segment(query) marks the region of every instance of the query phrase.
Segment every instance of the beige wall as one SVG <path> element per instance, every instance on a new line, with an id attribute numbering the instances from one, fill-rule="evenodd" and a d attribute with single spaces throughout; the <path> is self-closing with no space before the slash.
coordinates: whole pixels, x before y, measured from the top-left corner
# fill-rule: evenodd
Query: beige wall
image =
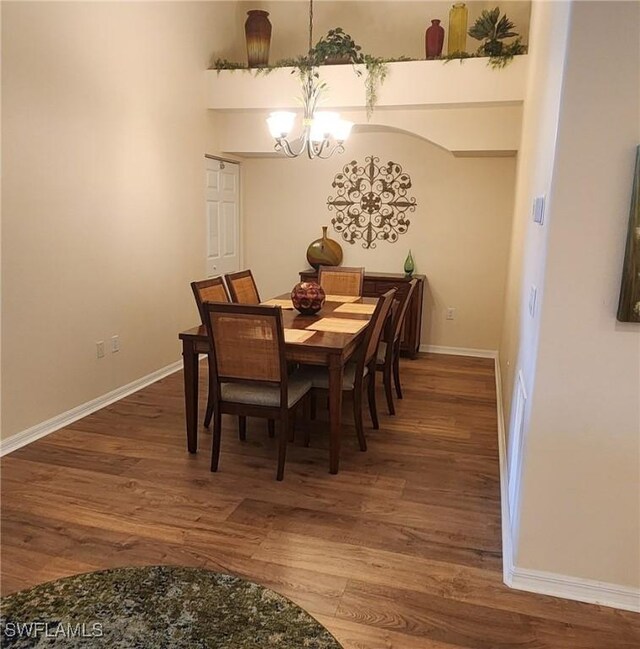
<path id="1" fill-rule="evenodd" d="M 401 134 L 370 133 L 353 135 L 347 144 L 347 152 L 327 160 L 248 159 L 243 164 L 244 200 L 245 263 L 252 268 L 263 295 L 273 295 L 290 290 L 296 280 L 298 271 L 308 266 L 305 255 L 308 244 L 321 234 L 321 225 L 330 223 L 331 215 L 326 205 L 334 175 L 353 159 L 363 162 L 366 156 L 375 155 L 384 163 L 390 160 L 400 163 L 411 176 L 418 208 L 411 216 L 409 231 L 393 244 L 378 242 L 375 249 L 364 250 L 361 243 L 349 244 L 330 228 L 330 237 L 340 240 L 344 251 L 344 265 L 364 266 L 368 269 L 386 272 L 403 272 L 403 263 L 409 249 L 413 250 L 418 272 L 428 275 L 429 285 L 424 314 L 423 344 L 493 350 L 497 349 L 501 328 L 508 245 L 512 212 L 515 169 L 515 158 L 458 158 L 420 139 Z M 444 316 L 447 305 L 457 308 L 456 320 L 447 321 Z"/>
<path id="2" fill-rule="evenodd" d="M 187 283 L 204 273 L 204 152 L 214 152 L 212 121 L 204 108 L 203 73 L 214 47 L 228 46 L 235 30 L 233 11 L 222 3 L 30 3 L 2 2 L 2 152 L 3 164 L 2 225 L 2 431 L 5 438 L 180 359 L 176 332 L 197 320 Z M 121 337 L 121 352 L 109 353 L 109 338 L 116 333 Z M 105 340 L 107 357 L 97 360 L 95 342 Z"/>
<path id="3" fill-rule="evenodd" d="M 512 391 L 518 372 L 522 373 L 525 390 L 529 392 L 535 378 L 535 365 L 539 320 L 530 317 L 528 309 L 528 295 L 532 284 L 541 289 L 543 283 L 548 229 L 539 226 L 532 221 L 531 214 L 534 197 L 548 195 L 554 168 L 556 136 L 561 97 L 567 34 L 571 3 L 563 2 L 535 2 L 532 13 L 531 32 L 532 43 L 529 59 L 529 71 L 523 116 L 521 140 L 518 156 L 516 193 L 505 304 L 504 324 L 500 346 L 501 373 L 503 384 L 505 416 L 511 430 L 514 424 L 509 420 Z"/>
<path id="4" fill-rule="evenodd" d="M 525 442 L 517 566 L 638 588 L 640 584 L 640 332 L 637 326 L 615 321 L 631 193 L 635 151 L 640 139 L 640 4 L 623 2 L 576 2 L 572 8 L 563 92 L 558 125 L 554 170 L 547 214 L 548 239 L 535 382 L 532 388 L 530 421 Z"/>
<path id="5" fill-rule="evenodd" d="M 314 2 L 314 43 L 330 29 L 341 26 L 368 54 L 384 57 L 407 56 L 420 59 L 425 57 L 425 31 L 431 24 L 431 19 L 441 19 L 443 27 L 447 30 L 449 9 L 453 3 L 449 1 L 423 2 L 396 0 L 375 0 L 355 2 L 326 1 Z M 241 26 L 244 22 L 247 10 L 259 8 L 269 11 L 273 29 L 270 62 L 306 53 L 308 49 L 308 0 L 278 1 L 264 0 L 257 2 L 250 0 L 237 3 L 236 16 Z M 499 2 L 501 8 L 515 24 L 525 43 L 528 38 L 529 15 L 531 3 L 527 1 Z M 483 9 L 492 9 L 497 3 L 492 0 L 467 2 L 470 27 Z M 475 51 L 480 43 L 469 37 L 467 41 L 467 51 Z M 221 49 L 215 54 L 224 57 L 237 56 L 237 50 L 227 51 Z M 246 61 L 246 53 L 242 50 L 239 61 Z M 446 53 L 447 42 L 445 37 L 444 49 Z"/>

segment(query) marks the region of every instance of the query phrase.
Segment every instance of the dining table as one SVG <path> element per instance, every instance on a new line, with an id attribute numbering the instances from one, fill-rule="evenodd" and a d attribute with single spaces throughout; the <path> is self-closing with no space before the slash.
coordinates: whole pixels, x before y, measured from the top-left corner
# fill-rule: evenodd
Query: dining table
<path id="1" fill-rule="evenodd" d="M 379 298 L 342 296 L 328 296 L 321 310 L 316 315 L 304 315 L 295 310 L 289 294 L 284 294 L 261 303 L 281 307 L 283 324 L 285 331 L 285 353 L 287 362 L 327 367 L 329 391 L 329 472 L 334 474 L 338 473 L 341 438 L 343 381 L 344 367 L 355 354 L 365 334 L 366 328 Z M 201 354 L 207 355 L 211 347 L 205 327 L 201 325 L 180 332 L 178 336 L 182 344 L 187 448 L 189 453 L 196 453 L 198 445 L 198 410 L 199 362 Z M 314 332 L 310 336 L 293 334 L 288 337 L 287 330 Z"/>

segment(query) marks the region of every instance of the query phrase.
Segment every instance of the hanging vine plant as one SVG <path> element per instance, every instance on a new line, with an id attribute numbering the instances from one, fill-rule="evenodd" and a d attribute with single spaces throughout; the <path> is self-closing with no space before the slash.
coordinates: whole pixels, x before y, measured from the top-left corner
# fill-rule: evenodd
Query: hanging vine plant
<path id="1" fill-rule="evenodd" d="M 359 66 L 364 65 L 366 74 L 365 81 L 365 100 L 367 119 L 370 119 L 378 100 L 378 93 L 389 72 L 388 63 L 395 62 L 419 60 L 404 56 L 396 58 L 381 58 L 363 52 L 360 45 L 340 27 L 333 28 L 312 46 L 312 24 L 310 24 L 309 50 L 306 55 L 281 59 L 272 65 L 251 69 L 247 65 L 222 58 L 215 59 L 210 67 L 219 72 L 223 70 L 240 70 L 252 72 L 256 75 L 265 74 L 284 67 L 292 67 L 303 83 L 311 75 L 318 76 L 318 68 L 325 65 L 352 64 L 355 72 L 359 77 L 364 73 Z M 492 10 L 484 10 L 468 32 L 471 37 L 483 41 L 475 53 L 455 52 L 440 58 L 446 63 L 451 60 L 463 61 L 469 58 L 488 57 L 488 65 L 494 68 L 503 68 L 517 55 L 525 54 L 527 50 L 518 33 L 514 31 L 515 24 L 505 15 L 500 18 L 500 11 L 497 7 Z M 506 44 L 503 40 L 517 36 L 516 41 Z"/>
<path id="2" fill-rule="evenodd" d="M 333 28 L 309 50 L 308 54 L 292 58 L 281 59 L 273 64 L 258 68 L 252 69 L 243 64 L 220 58 L 215 59 L 210 67 L 219 72 L 223 70 L 241 70 L 254 73 L 255 75 L 268 74 L 274 70 L 291 66 L 301 79 L 305 79 L 314 69 L 324 65 L 353 64 L 356 75 L 361 76 L 363 70 L 354 66 L 364 65 L 366 73 L 365 82 L 365 99 L 367 116 L 369 120 L 377 103 L 379 87 L 384 81 L 388 73 L 387 63 L 402 60 L 413 60 L 406 57 L 395 59 L 385 59 L 362 53 L 362 49 L 349 34 L 345 33 L 341 27 Z"/>

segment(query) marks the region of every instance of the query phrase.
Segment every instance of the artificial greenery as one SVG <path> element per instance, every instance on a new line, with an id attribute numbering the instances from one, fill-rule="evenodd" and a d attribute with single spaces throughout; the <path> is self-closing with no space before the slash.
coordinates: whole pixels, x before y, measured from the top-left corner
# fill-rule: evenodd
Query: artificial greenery
<path id="1" fill-rule="evenodd" d="M 364 55 L 363 59 L 367 72 L 367 76 L 365 80 L 366 103 L 367 119 L 370 119 L 373 109 L 377 102 L 378 96 L 378 90 L 384 81 L 388 73 L 387 60 L 369 55 Z"/>
<path id="2" fill-rule="evenodd" d="M 312 75 L 318 80 L 317 67 L 339 61 L 355 65 L 364 64 L 366 71 L 365 85 L 367 118 L 369 119 L 377 102 L 379 89 L 388 74 L 388 63 L 417 60 L 403 56 L 395 58 L 382 58 L 363 53 L 360 45 L 340 27 L 335 27 L 319 40 L 308 54 L 292 58 L 281 59 L 273 64 L 251 70 L 247 65 L 219 58 L 212 62 L 211 68 L 217 70 L 238 70 L 253 71 L 256 75 L 267 74 L 274 70 L 285 67 L 294 67 L 292 73 L 297 73 L 303 83 Z M 438 57 L 446 62 L 453 60 L 463 61 L 469 58 L 488 57 L 488 64 L 495 68 L 501 68 L 508 64 L 515 56 L 526 53 L 526 49 L 517 33 L 512 31 L 515 26 L 506 15 L 500 16 L 500 11 L 498 7 L 490 11 L 485 9 L 468 32 L 470 36 L 483 42 L 475 53 L 457 52 Z M 503 40 L 518 36 L 516 40 L 506 45 Z M 361 69 L 354 68 L 357 75 L 362 75 Z"/>
<path id="3" fill-rule="evenodd" d="M 307 81 L 310 75 L 319 78 L 316 68 L 337 61 L 358 65 L 364 64 L 367 72 L 365 83 L 367 116 L 370 117 L 377 100 L 378 87 L 384 80 L 388 71 L 386 63 L 394 60 L 409 60 L 404 57 L 400 59 L 383 59 L 362 53 L 362 47 L 356 44 L 353 38 L 338 27 L 331 30 L 317 42 L 307 55 L 278 60 L 276 63 L 252 70 L 256 75 L 269 73 L 276 69 L 284 67 L 291 67 L 295 69 L 291 73 L 297 73 L 303 83 Z M 217 71 L 226 70 L 250 69 L 245 65 L 218 58 L 213 63 L 211 67 Z M 361 75 L 361 71 L 355 68 L 356 74 Z M 323 90 L 327 84 L 322 84 Z"/>
<path id="4" fill-rule="evenodd" d="M 321 38 L 311 51 L 310 56 L 318 66 L 336 61 L 356 64 L 360 64 L 364 62 L 364 57 L 361 51 L 361 46 L 357 45 L 351 36 L 345 33 L 342 28 L 339 27 L 329 30 L 326 36 Z"/>
<path id="5" fill-rule="evenodd" d="M 515 55 L 524 54 L 527 49 L 522 43 L 518 33 L 513 30 L 515 25 L 505 14 L 501 18 L 499 6 L 491 10 L 483 10 L 481 14 L 468 32 L 469 36 L 482 42 L 477 51 L 477 56 L 489 56 L 489 65 L 498 68 L 503 67 L 512 60 Z M 519 37 L 510 44 L 504 44 L 504 39 Z"/>
<path id="6" fill-rule="evenodd" d="M 249 68 L 244 64 L 240 63 L 231 61 L 225 58 L 216 58 L 211 64 L 210 68 L 218 71 L 227 70 L 236 70 L 241 69 L 246 70 Z"/>

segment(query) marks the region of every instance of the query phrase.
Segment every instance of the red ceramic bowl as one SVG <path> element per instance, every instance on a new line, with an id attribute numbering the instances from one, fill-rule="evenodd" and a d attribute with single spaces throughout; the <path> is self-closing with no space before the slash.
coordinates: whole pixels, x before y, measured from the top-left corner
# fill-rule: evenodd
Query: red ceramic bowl
<path id="1" fill-rule="evenodd" d="M 294 307 L 303 315 L 312 315 L 320 311 L 325 302 L 326 296 L 322 287 L 318 284 L 314 282 L 300 282 L 293 287 L 291 294 L 291 299 Z"/>

